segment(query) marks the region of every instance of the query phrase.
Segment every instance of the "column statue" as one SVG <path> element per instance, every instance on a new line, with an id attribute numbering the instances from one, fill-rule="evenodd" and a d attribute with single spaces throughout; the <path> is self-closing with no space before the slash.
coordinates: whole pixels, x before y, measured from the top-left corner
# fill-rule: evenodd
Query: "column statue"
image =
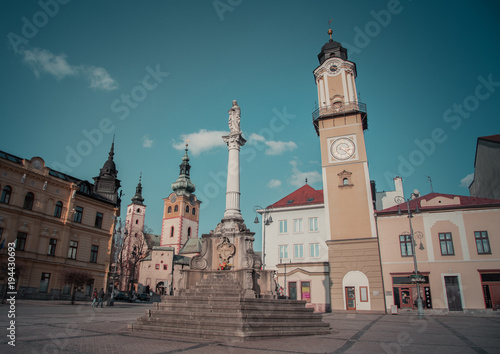
<path id="1" fill-rule="evenodd" d="M 229 114 L 229 119 L 228 123 L 230 130 L 230 134 L 237 134 L 241 133 L 240 124 L 240 108 L 238 105 L 236 100 L 233 100 L 232 106 L 228 112 Z"/>

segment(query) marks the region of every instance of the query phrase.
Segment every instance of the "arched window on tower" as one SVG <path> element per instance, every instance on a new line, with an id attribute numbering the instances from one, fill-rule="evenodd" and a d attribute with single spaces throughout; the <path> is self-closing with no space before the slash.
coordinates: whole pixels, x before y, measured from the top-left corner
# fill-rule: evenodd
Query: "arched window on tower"
<path id="1" fill-rule="evenodd" d="M 194 208 L 192 208 L 192 215 L 196 215 L 196 209 Z"/>
<path id="2" fill-rule="evenodd" d="M 170 213 L 172 212 L 172 208 L 170 205 L 167 210 L 167 213 L 171 214 Z"/>
<path id="3" fill-rule="evenodd" d="M 189 213 L 189 205 L 186 205 L 186 209 L 185 207 L 186 213 Z"/>
<path id="4" fill-rule="evenodd" d="M 188 237 L 191 237 L 191 227 L 188 227 L 187 234 Z"/>
<path id="5" fill-rule="evenodd" d="M 171 227 L 170 237 L 173 237 L 174 235 L 174 226 Z"/>
<path id="6" fill-rule="evenodd" d="M 32 192 L 28 192 L 25 197 L 24 204 L 23 203 L 23 208 L 28 210 L 32 210 L 34 201 L 34 195 Z"/>
<path id="7" fill-rule="evenodd" d="M 174 212 L 178 212 L 178 205 L 175 205 L 174 208 Z"/>

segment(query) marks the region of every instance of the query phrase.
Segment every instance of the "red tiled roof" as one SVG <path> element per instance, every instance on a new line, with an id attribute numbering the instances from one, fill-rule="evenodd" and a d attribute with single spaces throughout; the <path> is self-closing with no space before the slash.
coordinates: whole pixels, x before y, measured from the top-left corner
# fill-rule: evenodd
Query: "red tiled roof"
<path id="1" fill-rule="evenodd" d="M 268 207 L 277 208 L 281 207 L 300 206 L 305 205 L 324 204 L 323 190 L 316 190 L 310 186 L 306 184 L 295 191 L 291 193 L 285 197 L 271 205 Z"/>
<path id="2" fill-rule="evenodd" d="M 494 135 L 488 136 L 480 137 L 477 139 L 486 140 L 488 141 L 500 143 L 500 134 L 496 134 L 498 135 Z"/>
<path id="3" fill-rule="evenodd" d="M 456 195 L 437 193 L 431 193 L 424 196 L 409 201 L 410 206 L 410 210 L 414 211 L 417 205 L 421 211 L 425 211 L 449 209 L 478 208 L 476 207 L 500 206 L 500 200 Z M 438 197 L 444 197 L 450 199 L 459 198 L 459 204 L 445 205 L 422 206 L 422 201 L 429 201 Z M 407 212 L 407 205 L 405 201 L 404 203 L 388 208 L 376 212 L 377 215 L 386 214 L 391 214 L 397 212 L 399 208 L 403 212 Z"/>

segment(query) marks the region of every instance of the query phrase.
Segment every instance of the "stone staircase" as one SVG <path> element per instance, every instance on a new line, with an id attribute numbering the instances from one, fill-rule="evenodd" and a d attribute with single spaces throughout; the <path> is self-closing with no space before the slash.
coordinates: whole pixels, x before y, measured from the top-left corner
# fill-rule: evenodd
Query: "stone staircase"
<path id="1" fill-rule="evenodd" d="M 330 334 L 331 330 L 328 324 L 323 322 L 321 314 L 313 313 L 313 309 L 305 307 L 305 301 L 253 298 L 246 298 L 241 296 L 241 286 L 223 272 L 219 274 L 213 274 L 199 282 L 195 288 L 189 289 L 177 296 L 163 296 L 161 302 L 153 304 L 153 308 L 146 311 L 145 315 L 138 318 L 135 323 L 129 324 L 128 328 L 134 331 L 142 331 L 159 332 L 165 335 L 202 338 L 208 338 L 218 340 L 247 340 L 289 336 L 296 336 Z"/>

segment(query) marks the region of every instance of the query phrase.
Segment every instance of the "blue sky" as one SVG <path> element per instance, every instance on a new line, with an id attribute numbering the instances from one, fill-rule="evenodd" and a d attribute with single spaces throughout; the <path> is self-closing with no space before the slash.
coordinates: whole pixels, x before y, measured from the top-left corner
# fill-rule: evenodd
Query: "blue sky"
<path id="1" fill-rule="evenodd" d="M 319 142 L 310 118 L 318 98 L 312 72 L 318 66 L 317 55 L 327 39 L 328 21 L 331 17 L 334 38 L 349 49 L 349 59 L 357 64 L 359 100 L 367 104 L 369 129 L 365 132 L 370 173 L 379 191 L 392 189 L 391 176 L 402 175 L 407 198 L 415 188 L 423 194 L 430 193 L 429 175 L 435 192 L 468 195 L 467 182 L 473 172 L 477 137 L 500 133 L 498 105 L 500 94 L 499 1 L 490 1 L 266 1 L 232 0 L 208 1 L 90 1 L 45 0 L 5 2 L 0 17 L 2 32 L 0 78 L 2 139 L 0 149 L 24 158 L 42 157 L 48 166 L 92 182 L 105 160 L 115 134 L 115 158 L 124 194 L 122 208 L 129 204 L 142 171 L 143 193 L 147 207 L 146 224 L 159 234 L 164 200 L 178 176 L 185 138 L 190 138 L 191 176 L 201 200 L 200 233 L 208 233 L 223 217 L 225 202 L 225 176 L 228 152 L 220 136 L 228 131 L 227 112 L 235 98 L 241 107 L 241 127 L 248 142 L 241 150 L 241 209 L 248 226 L 257 233 L 256 249 L 260 249 L 260 226 L 252 225 L 254 205 L 268 206 L 303 185 L 306 177 L 314 188 L 322 189 Z"/>

